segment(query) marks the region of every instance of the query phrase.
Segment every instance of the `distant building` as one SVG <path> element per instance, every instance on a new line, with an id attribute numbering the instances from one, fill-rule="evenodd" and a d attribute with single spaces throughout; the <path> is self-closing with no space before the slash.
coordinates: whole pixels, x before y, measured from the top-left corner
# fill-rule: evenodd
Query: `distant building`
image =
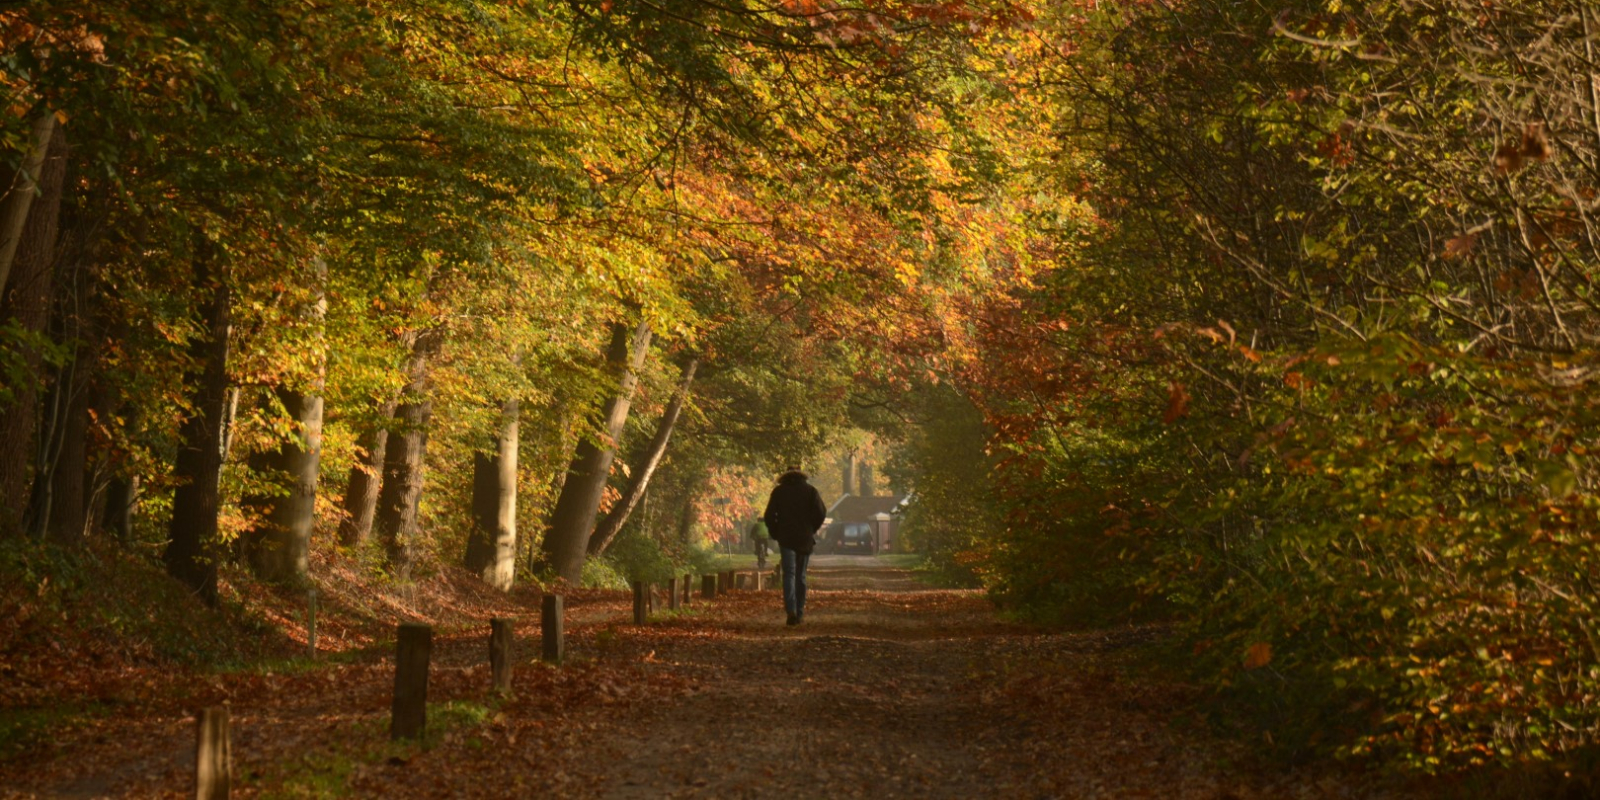
<path id="1" fill-rule="evenodd" d="M 846 494 L 833 504 L 828 513 L 829 520 L 823 533 L 823 548 L 826 552 L 839 553 L 857 552 L 871 554 L 890 551 L 897 536 L 907 496 L 901 495 L 861 496 Z"/>

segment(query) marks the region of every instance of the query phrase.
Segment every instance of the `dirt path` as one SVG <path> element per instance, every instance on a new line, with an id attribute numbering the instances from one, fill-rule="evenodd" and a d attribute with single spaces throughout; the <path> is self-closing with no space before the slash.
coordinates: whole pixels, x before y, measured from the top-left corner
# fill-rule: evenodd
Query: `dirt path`
<path id="1" fill-rule="evenodd" d="M 391 745 L 386 737 L 392 664 L 378 657 L 290 673 L 174 678 L 173 686 L 202 684 L 182 697 L 161 689 L 150 703 L 128 704 L 96 723 L 0 766 L 0 797 L 192 797 L 189 713 L 197 706 L 227 701 L 234 708 L 236 797 L 385 797 L 734 798 L 782 796 L 905 798 L 1198 798 L 1373 797 L 1385 794 L 1352 776 L 1260 775 L 1239 766 L 1245 753 L 1198 734 L 1182 722 L 1194 698 L 1185 689 L 1131 677 L 1122 653 L 1154 634 L 1148 630 L 1060 634 L 1040 632 L 1000 621 L 979 593 L 928 589 L 908 573 L 868 557 L 836 556 L 815 559 L 806 624 L 786 627 L 777 591 L 740 591 L 632 626 L 625 596 L 589 594 L 569 615 L 569 662 L 557 669 L 531 661 L 536 645 L 524 644 L 512 700 L 490 699 L 482 631 L 438 635 L 430 688 L 432 737 L 426 747 Z M 516 622 L 525 636 L 538 628 L 535 614 Z"/>
<path id="2" fill-rule="evenodd" d="M 904 570 L 887 568 L 870 558 L 839 556 L 814 560 L 811 599 L 804 625 L 787 627 L 777 591 L 737 592 L 686 616 L 616 629 L 599 659 L 635 661 L 661 681 L 660 698 L 578 713 L 567 721 L 580 734 L 545 743 L 537 772 L 518 772 L 507 784 L 557 797 L 648 798 L 863 797 L 886 798 L 1247 798 L 1384 796 L 1351 776 L 1253 775 L 1235 765 L 1242 753 L 1186 734 L 1172 723 L 1173 712 L 1193 701 L 1182 688 L 1128 682 L 1119 676 L 1118 652 L 1153 635 L 1147 630 L 1051 635 L 1000 621 L 979 593 L 929 589 Z M 497 761 L 490 756 L 465 767 L 493 773 Z M 376 796 L 396 784 L 376 781 L 363 787 Z M 508 718 L 509 744 L 526 726 Z M 472 792 L 464 783 L 450 783 L 452 792 Z"/>

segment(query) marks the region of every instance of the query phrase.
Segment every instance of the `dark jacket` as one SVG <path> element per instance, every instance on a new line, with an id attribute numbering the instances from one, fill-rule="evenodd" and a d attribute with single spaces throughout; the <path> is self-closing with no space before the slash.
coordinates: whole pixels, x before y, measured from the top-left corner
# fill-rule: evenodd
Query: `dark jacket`
<path id="1" fill-rule="evenodd" d="M 762 519 L 767 524 L 769 533 L 782 547 L 802 553 L 812 553 L 816 542 L 815 534 L 826 518 L 826 508 L 817 490 L 807 482 L 807 477 L 803 472 L 791 471 L 781 476 L 771 494 Z"/>

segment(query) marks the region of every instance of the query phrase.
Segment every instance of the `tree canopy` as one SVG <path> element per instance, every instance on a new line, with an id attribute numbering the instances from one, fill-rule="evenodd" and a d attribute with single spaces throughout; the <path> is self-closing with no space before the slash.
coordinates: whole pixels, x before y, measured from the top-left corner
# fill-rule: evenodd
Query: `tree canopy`
<path id="1" fill-rule="evenodd" d="M 1197 678 L 1245 707 L 1289 709 L 1272 725 L 1279 742 L 1434 771 L 1570 762 L 1597 747 L 1595 438 L 1600 115 L 1595 8 L 1572 0 L 1188 0 L 1178 3 L 1015 0 L 325 0 L 40 0 L 0 10 L 0 173 L 0 541 L 48 540 L 70 549 L 101 537 L 165 563 L 175 578 L 212 603 L 238 580 L 306 581 L 312 556 L 367 559 L 396 578 L 462 560 L 499 588 L 687 559 L 697 543 L 750 517 L 778 469 L 880 441 L 894 486 L 911 495 L 907 537 L 947 579 L 982 584 L 996 601 L 1043 620 L 1079 624 L 1166 619 Z"/>

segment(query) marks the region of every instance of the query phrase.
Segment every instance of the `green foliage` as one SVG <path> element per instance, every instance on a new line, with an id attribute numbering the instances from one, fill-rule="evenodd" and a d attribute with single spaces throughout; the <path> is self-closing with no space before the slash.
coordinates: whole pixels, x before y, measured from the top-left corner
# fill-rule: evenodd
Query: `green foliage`
<path id="1" fill-rule="evenodd" d="M 913 437 L 895 452 L 891 469 L 914 477 L 915 495 L 904 518 L 900 545 L 924 553 L 930 568 L 944 580 L 967 585 L 976 584 L 980 576 L 973 567 L 994 542 L 1001 528 L 990 476 L 993 465 L 989 459 L 973 456 L 984 452 L 989 432 L 976 407 L 946 387 L 930 387 L 924 393 L 923 423 L 913 428 Z M 968 457 L 952 458 L 952 453 L 964 453 Z"/>
<path id="2" fill-rule="evenodd" d="M 664 582 L 678 573 L 676 566 L 656 540 L 631 529 L 620 534 L 604 556 L 616 573 L 624 579 L 624 586 L 631 585 L 632 580 L 650 583 Z"/>
<path id="3" fill-rule="evenodd" d="M 1289 747 L 1377 758 L 1418 771 L 1580 769 L 1596 743 L 1599 665 L 1593 629 L 1596 485 L 1590 463 L 1598 410 L 1588 390 L 1599 321 L 1590 288 L 1600 261 L 1593 222 L 1572 198 L 1592 194 L 1595 149 L 1588 92 L 1571 92 L 1567 67 L 1587 60 L 1589 10 L 1576 3 L 1446 3 L 1216 2 L 1051 18 L 1076 49 L 1053 68 L 1056 105 L 1074 110 L 1049 173 L 1061 193 L 1076 193 L 1093 206 L 1096 224 L 1051 232 L 1069 267 L 963 316 L 976 350 L 957 372 L 989 427 L 995 503 L 1007 516 L 974 564 L 1002 601 L 1072 622 L 1152 613 L 1180 620 L 1183 666 L 1212 685 L 1251 729 Z"/>

